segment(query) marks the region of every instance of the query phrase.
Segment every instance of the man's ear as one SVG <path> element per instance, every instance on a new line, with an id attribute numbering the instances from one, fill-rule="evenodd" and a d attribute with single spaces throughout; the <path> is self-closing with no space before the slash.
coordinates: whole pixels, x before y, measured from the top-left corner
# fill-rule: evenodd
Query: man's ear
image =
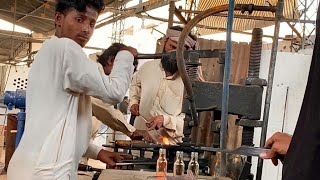
<path id="1" fill-rule="evenodd" d="M 107 62 L 107 63 L 109 66 L 113 65 L 115 58 L 115 56 L 110 56 Z"/>
<path id="2" fill-rule="evenodd" d="M 63 14 L 59 12 L 56 12 L 55 15 L 55 22 L 56 26 L 61 27 L 62 24 Z"/>

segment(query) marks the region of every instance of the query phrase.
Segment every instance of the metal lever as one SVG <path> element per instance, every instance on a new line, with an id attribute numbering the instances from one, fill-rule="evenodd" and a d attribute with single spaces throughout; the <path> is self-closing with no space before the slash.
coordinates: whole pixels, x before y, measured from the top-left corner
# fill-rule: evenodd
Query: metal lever
<path id="1" fill-rule="evenodd" d="M 197 50 L 185 51 L 184 54 L 184 59 L 188 59 L 190 56 L 189 54 L 195 53 L 199 55 L 199 58 L 218 58 L 220 57 L 220 53 L 224 52 L 224 50 L 214 49 L 216 50 Z M 135 56 L 135 59 L 160 59 L 163 57 L 169 58 L 175 60 L 176 58 L 176 52 L 174 51 L 166 53 L 144 54 L 138 54 L 136 58 Z"/>

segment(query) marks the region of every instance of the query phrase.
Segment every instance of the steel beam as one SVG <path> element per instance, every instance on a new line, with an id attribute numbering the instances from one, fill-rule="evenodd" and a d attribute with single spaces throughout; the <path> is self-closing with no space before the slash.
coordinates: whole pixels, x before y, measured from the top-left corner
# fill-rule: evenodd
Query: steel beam
<path id="1" fill-rule="evenodd" d="M 23 15 L 28 17 L 28 16 L 37 18 L 50 21 L 54 21 L 55 20 L 51 18 L 47 18 L 39 16 L 28 14 L 20 12 L 16 12 L 17 15 Z M 0 11 L 6 12 L 9 13 L 15 13 L 10 10 L 2 9 L 1 9 L 0 7 Z"/>
<path id="2" fill-rule="evenodd" d="M 267 17 L 257 16 L 239 15 L 234 15 L 234 18 L 239 19 L 249 19 L 265 21 L 270 21 L 274 22 L 275 20 L 275 18 L 273 17 Z M 286 18 L 282 18 L 282 22 L 295 22 L 308 23 L 315 24 L 316 21 L 314 20 L 304 20 L 294 19 Z M 177 9 L 181 12 L 188 13 L 193 13 L 198 14 L 202 12 L 202 11 L 185 10 Z M 218 13 L 218 14 L 211 15 L 214 16 L 223 17 L 227 17 L 227 14 Z"/>
<path id="3" fill-rule="evenodd" d="M 174 1 L 170 1 L 169 4 L 169 11 L 168 24 L 168 28 L 172 27 L 173 25 L 174 16 L 175 10 L 176 9 Z"/>
<path id="4" fill-rule="evenodd" d="M 215 30 L 221 32 L 225 32 L 226 30 L 226 28 L 216 27 L 201 25 L 197 24 L 196 27 L 201 28 Z M 168 19 L 157 17 L 142 15 L 138 15 L 136 16 L 140 18 L 144 17 L 143 18 L 155 20 L 163 22 L 168 22 Z M 252 33 L 250 32 L 246 32 L 235 30 L 234 30 L 231 32 L 238 33 L 248 35 L 252 35 Z M 291 40 L 291 38 L 279 37 L 279 39 L 287 40 Z M 263 35 L 263 37 L 269 38 L 273 38 L 273 36 L 269 35 Z M 178 21 L 174 21 L 174 23 L 178 24 L 182 24 L 182 22 Z"/>
<path id="5" fill-rule="evenodd" d="M 96 25 L 96 28 L 99 28 L 114 22 L 119 20 L 127 18 L 131 16 L 134 16 L 134 14 L 139 14 L 143 12 L 149 11 L 169 4 L 170 1 L 176 2 L 177 0 L 166 1 L 160 0 L 150 0 L 148 1 L 143 3 L 126 9 L 123 12 L 119 12 L 120 15 L 116 17 L 109 20 L 105 19 L 103 19 L 108 21 L 106 21 Z"/>
<path id="6" fill-rule="evenodd" d="M 278 2 L 278 6 L 276 16 L 275 27 L 274 32 L 274 36 L 271 54 L 268 77 L 268 84 L 266 92 L 265 104 L 264 107 L 263 120 L 263 124 L 261 132 L 260 143 L 260 147 L 264 147 L 266 141 L 266 137 L 268 128 L 269 114 L 270 112 L 271 100 L 273 85 L 274 75 L 277 56 L 278 48 L 278 43 L 279 45 L 278 39 L 280 31 L 280 25 L 283 16 L 284 0 L 279 0 Z M 261 180 L 262 177 L 263 159 L 259 158 L 258 161 L 256 180 Z"/>
<path id="7" fill-rule="evenodd" d="M 301 34 L 299 32 L 294 26 L 295 25 L 293 25 L 288 22 L 286 22 L 288 25 L 293 31 L 294 32 L 295 32 L 298 37 L 301 38 L 302 38 Z"/>
<path id="8" fill-rule="evenodd" d="M 179 10 L 175 7 L 174 13 L 177 18 L 179 19 L 182 24 L 187 24 L 188 22 L 183 16 Z"/>
<path id="9" fill-rule="evenodd" d="M 28 18 L 28 15 L 35 13 L 37 11 L 45 5 L 47 3 L 44 3 L 42 4 L 38 7 L 32 11 L 22 17 L 18 19 L 17 19 L 16 23 L 17 23 L 26 18 L 27 16 Z"/>

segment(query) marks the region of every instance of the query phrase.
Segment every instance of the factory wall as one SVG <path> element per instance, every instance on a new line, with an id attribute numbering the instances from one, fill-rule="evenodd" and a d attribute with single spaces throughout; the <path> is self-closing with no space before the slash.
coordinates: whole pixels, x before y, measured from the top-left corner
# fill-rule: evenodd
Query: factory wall
<path id="1" fill-rule="evenodd" d="M 276 132 L 283 132 L 293 134 L 300 110 L 303 99 L 312 56 L 312 50 L 307 52 L 301 53 L 278 52 L 274 77 L 273 89 L 270 108 L 267 138 Z M 262 180 L 281 180 L 282 164 L 276 167 L 269 161 L 265 161 L 264 163 Z M 260 72 L 260 77 L 264 79 L 268 78 L 269 67 L 271 51 L 263 51 L 262 56 Z M 254 142 L 256 146 L 259 146 L 261 129 L 257 129 L 255 132 L 255 137 Z M 252 167 L 253 174 L 255 174 L 257 165 L 257 159 L 254 159 Z"/>
<path id="2" fill-rule="evenodd" d="M 3 79 L 5 81 L 4 84 L 4 90 L 7 91 L 14 91 L 17 89 L 26 89 L 28 81 L 28 75 L 30 68 L 26 66 L 8 66 L 7 72 Z M 6 120 L 4 114 L 6 113 L 6 109 L 1 107 L 0 110 L 0 125 L 6 124 Z M 16 113 L 20 110 L 12 109 L 14 110 L 8 110 L 7 113 Z"/>

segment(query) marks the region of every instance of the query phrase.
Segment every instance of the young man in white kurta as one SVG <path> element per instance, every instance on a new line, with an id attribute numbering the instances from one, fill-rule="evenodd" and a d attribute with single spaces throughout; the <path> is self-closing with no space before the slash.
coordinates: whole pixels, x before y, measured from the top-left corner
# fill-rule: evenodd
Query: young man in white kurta
<path id="1" fill-rule="evenodd" d="M 94 96 L 112 104 L 122 101 L 130 82 L 133 69 L 133 57 L 131 53 L 127 51 L 122 51 L 117 55 L 114 70 L 109 77 L 99 72 L 97 64 L 87 59 L 80 46 L 70 39 L 53 37 L 53 38 L 45 42 L 39 51 L 32 66 L 29 76 L 27 95 L 27 107 L 26 112 L 27 116 L 24 135 L 10 162 L 8 178 L 15 177 L 24 174 L 23 179 L 36 179 L 40 177 L 44 179 L 58 179 L 73 176 L 80 158 L 84 153 L 90 158 L 96 159 L 100 148 L 93 146 L 88 147 L 91 131 L 91 116 L 92 114 L 90 96 Z M 10 174 L 10 168 L 15 168 L 15 174 Z"/>
<path id="2" fill-rule="evenodd" d="M 45 41 L 36 56 L 32 65 L 29 75 L 28 87 L 26 97 L 26 121 L 24 134 L 17 149 L 11 159 L 8 169 L 8 180 L 53 180 L 57 179 L 62 180 L 77 179 L 77 167 L 79 160 L 82 155 L 95 159 L 98 156 L 100 160 L 107 161 L 118 157 L 113 154 L 91 145 L 88 147 L 91 131 L 91 116 L 92 114 L 90 96 L 93 96 L 111 104 L 115 104 L 123 100 L 133 73 L 133 55 L 128 51 L 120 51 L 116 58 L 113 72 L 108 76 L 100 72 L 96 63 L 89 60 L 82 49 L 91 37 L 98 14 L 102 9 L 103 1 L 78 1 L 76 0 L 59 7 L 74 6 L 64 11 L 56 11 L 55 21 L 56 25 L 56 35 L 49 40 Z M 73 7 L 79 7 L 79 3 L 86 3 L 78 10 Z M 59 0 L 58 5 L 61 5 Z"/>

